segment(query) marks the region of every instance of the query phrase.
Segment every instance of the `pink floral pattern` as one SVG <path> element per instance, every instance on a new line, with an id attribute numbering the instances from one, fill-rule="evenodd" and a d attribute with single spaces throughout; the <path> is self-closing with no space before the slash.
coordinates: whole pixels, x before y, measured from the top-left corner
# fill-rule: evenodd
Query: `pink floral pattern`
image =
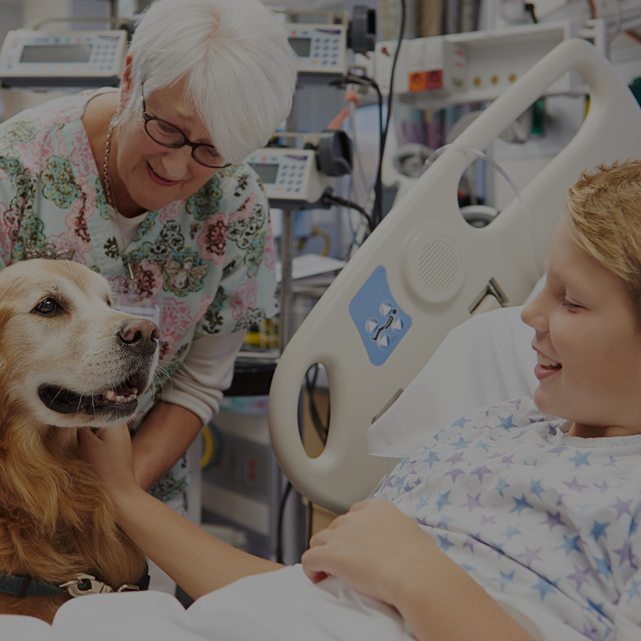
<path id="1" fill-rule="evenodd" d="M 238 287 L 235 294 L 231 299 L 230 303 L 233 310 L 233 315 L 235 319 L 240 319 L 251 309 L 255 306 L 258 290 L 258 284 L 256 279 L 250 279 Z"/>
<path id="2" fill-rule="evenodd" d="M 221 212 L 212 216 L 203 223 L 202 229 L 197 238 L 200 256 L 204 259 L 212 262 L 218 265 L 222 265 L 224 260 L 227 238 L 227 227 L 226 218 Z"/>
<path id="3" fill-rule="evenodd" d="M 160 223 L 164 225 L 167 221 L 176 219 L 180 216 L 181 210 L 181 204 L 179 200 L 163 208 L 160 212 L 159 219 Z"/>
<path id="4" fill-rule="evenodd" d="M 256 193 L 251 193 L 246 199 L 242 206 L 235 212 L 230 216 L 230 222 L 237 222 L 243 220 L 249 219 L 252 215 L 253 209 L 257 203 L 258 197 Z"/>
<path id="5" fill-rule="evenodd" d="M 196 315 L 196 318 L 198 321 L 203 318 L 213 301 L 213 298 L 203 298 L 200 302 L 198 311 Z"/>
<path id="6" fill-rule="evenodd" d="M 162 271 L 159 265 L 144 258 L 140 263 L 137 277 L 138 291 L 144 294 L 145 298 L 155 299 L 161 290 L 163 285 Z"/>
<path id="7" fill-rule="evenodd" d="M 97 167 L 91 149 L 88 144 L 86 133 L 84 129 L 79 131 L 72 137 L 71 144 L 70 160 L 76 169 L 77 177 L 86 179 L 95 176 Z"/>
<path id="8" fill-rule="evenodd" d="M 91 250 L 91 240 L 89 234 L 85 213 L 85 209 L 81 200 L 77 199 L 73 202 L 68 212 L 65 216 L 65 221 L 67 228 L 66 236 L 70 247 L 75 247 L 77 253 L 83 255 Z"/>
<path id="9" fill-rule="evenodd" d="M 166 296 L 163 300 L 161 321 L 163 330 L 163 336 L 171 336 L 175 339 L 179 340 L 184 337 L 192 325 L 193 321 L 189 306 L 185 303 Z"/>
<path id="10" fill-rule="evenodd" d="M 264 257 L 264 262 L 265 266 L 269 269 L 276 269 L 277 259 L 275 248 L 275 244 L 271 224 L 268 228 L 266 236 L 266 243 Z"/>

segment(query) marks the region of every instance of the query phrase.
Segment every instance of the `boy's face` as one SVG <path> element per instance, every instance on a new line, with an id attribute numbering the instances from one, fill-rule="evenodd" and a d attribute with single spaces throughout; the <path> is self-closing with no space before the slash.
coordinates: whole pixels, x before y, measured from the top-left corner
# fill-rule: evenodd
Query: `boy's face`
<path id="1" fill-rule="evenodd" d="M 567 419 L 571 423 L 569 434 L 587 437 L 612 436 L 641 433 L 641 334 L 631 301 L 623 280 L 586 253 L 573 239 L 570 225 L 564 217 L 555 231 L 546 260 L 546 285 L 540 294 L 522 313 L 523 321 L 536 330 L 532 345 L 539 357 L 535 371 L 539 384 L 534 394 L 535 403 L 543 413 Z"/>

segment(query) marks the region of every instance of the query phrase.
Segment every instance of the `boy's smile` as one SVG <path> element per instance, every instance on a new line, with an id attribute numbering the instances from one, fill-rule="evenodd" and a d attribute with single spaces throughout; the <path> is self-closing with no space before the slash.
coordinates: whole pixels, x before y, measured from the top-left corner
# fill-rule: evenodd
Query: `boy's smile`
<path id="1" fill-rule="evenodd" d="M 535 375 L 538 380 L 542 380 L 552 375 L 561 369 L 562 365 L 559 363 L 551 360 L 533 347 L 537 353 L 537 365 L 535 368 Z"/>

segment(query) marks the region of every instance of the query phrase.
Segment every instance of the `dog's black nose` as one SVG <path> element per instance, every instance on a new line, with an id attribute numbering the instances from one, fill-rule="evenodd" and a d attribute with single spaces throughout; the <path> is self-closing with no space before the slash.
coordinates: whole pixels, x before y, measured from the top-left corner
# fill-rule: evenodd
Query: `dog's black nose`
<path id="1" fill-rule="evenodd" d="M 121 341 L 136 353 L 142 355 L 150 355 L 154 353 L 158 346 L 160 332 L 156 324 L 151 321 L 143 319 L 127 320 L 121 328 L 119 334 Z"/>

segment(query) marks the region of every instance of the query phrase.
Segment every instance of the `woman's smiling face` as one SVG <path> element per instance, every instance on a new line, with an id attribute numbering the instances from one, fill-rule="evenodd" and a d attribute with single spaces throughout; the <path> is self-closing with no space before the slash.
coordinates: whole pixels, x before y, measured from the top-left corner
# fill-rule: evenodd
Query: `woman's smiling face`
<path id="1" fill-rule="evenodd" d="M 115 163 L 110 163 L 112 178 L 117 204 L 122 213 L 139 213 L 145 210 L 153 211 L 161 208 L 172 202 L 186 199 L 198 191 L 218 170 L 201 165 L 192 158 L 190 146 L 186 145 L 179 148 L 168 148 L 152 140 L 146 132 L 141 108 L 139 118 L 124 122 L 116 128 L 117 142 Z M 181 129 L 190 140 L 196 143 L 212 144 L 207 131 L 184 96 L 184 80 L 169 87 L 156 91 L 145 97 L 147 113 L 170 123 Z"/>
<path id="2" fill-rule="evenodd" d="M 539 357 L 535 371 L 539 384 L 534 394 L 537 407 L 544 413 L 564 418 L 571 422 L 570 435 L 590 437 L 641 434 L 641 328 L 623 279 L 604 267 L 577 244 L 572 236 L 571 223 L 564 217 L 556 229 L 547 255 L 545 287 L 533 302 L 524 309 L 522 316 L 524 322 L 536 330 L 532 346 Z"/>

